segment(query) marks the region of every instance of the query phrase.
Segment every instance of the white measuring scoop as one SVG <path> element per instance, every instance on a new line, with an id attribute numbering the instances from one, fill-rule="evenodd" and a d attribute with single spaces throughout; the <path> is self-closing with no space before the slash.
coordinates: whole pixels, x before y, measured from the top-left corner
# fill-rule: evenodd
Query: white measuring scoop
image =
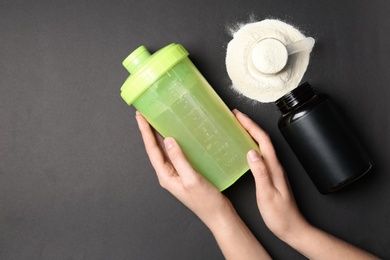
<path id="1" fill-rule="evenodd" d="M 264 74 L 269 75 L 273 75 L 279 73 L 286 65 L 288 60 L 288 56 L 306 50 L 313 48 L 315 41 L 312 37 L 308 37 L 293 43 L 285 45 L 279 40 L 274 38 L 266 38 L 261 40 L 253 47 L 251 55 L 252 63 L 255 69 Z"/>

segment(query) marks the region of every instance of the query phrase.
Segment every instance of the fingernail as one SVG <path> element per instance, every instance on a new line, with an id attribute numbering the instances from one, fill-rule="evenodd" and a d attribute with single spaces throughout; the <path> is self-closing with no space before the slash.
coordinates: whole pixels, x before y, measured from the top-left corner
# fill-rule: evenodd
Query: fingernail
<path id="1" fill-rule="evenodd" d="M 236 109 L 235 108 L 236 112 L 235 113 L 236 115 L 239 114 L 243 116 L 248 117 L 246 114 Z"/>
<path id="2" fill-rule="evenodd" d="M 136 111 L 136 116 L 141 114 L 137 109 Z"/>
<path id="3" fill-rule="evenodd" d="M 252 150 L 248 152 L 248 157 L 251 162 L 255 162 L 261 159 L 260 156 L 260 155 L 256 150 Z"/>
<path id="4" fill-rule="evenodd" d="M 168 137 L 169 138 L 165 138 L 164 141 L 164 143 L 166 150 L 169 150 L 173 147 L 174 143 L 173 139 Z"/>

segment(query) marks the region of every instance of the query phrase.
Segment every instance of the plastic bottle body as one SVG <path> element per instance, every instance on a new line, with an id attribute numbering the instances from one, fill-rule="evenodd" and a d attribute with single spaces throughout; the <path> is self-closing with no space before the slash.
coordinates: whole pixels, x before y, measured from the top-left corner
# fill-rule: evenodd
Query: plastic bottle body
<path id="1" fill-rule="evenodd" d="M 259 149 L 253 140 L 238 122 L 232 113 L 188 58 L 184 58 L 164 74 L 137 98 L 133 103 L 134 107 L 141 112 L 150 124 L 164 137 L 170 136 L 177 140 L 190 163 L 193 167 L 220 190 L 224 190 L 232 184 L 249 169 L 246 159 L 246 153 L 251 149 Z"/>
<path id="2" fill-rule="evenodd" d="M 314 94 L 311 89 L 310 85 L 306 83 L 297 88 L 296 92 L 301 92 L 295 97 L 283 97 L 291 106 L 279 103 L 278 105 L 283 113 L 278 125 L 282 134 L 306 171 L 317 188 L 323 194 L 327 194 L 340 189 L 362 176 L 371 169 L 372 165 L 370 159 L 355 135 L 330 98 L 324 94 Z"/>

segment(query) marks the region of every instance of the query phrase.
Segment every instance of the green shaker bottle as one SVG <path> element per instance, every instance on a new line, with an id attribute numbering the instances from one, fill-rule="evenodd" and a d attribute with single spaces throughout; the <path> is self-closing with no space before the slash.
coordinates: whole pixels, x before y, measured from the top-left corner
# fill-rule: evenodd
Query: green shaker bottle
<path id="1" fill-rule="evenodd" d="M 121 88 L 121 95 L 128 105 L 132 104 L 163 137 L 171 137 L 175 138 L 192 166 L 210 182 L 221 191 L 230 186 L 249 169 L 246 158 L 246 153 L 252 149 L 258 149 L 257 145 L 239 123 L 229 109 L 215 92 L 193 64 L 188 57 L 188 52 L 179 44 L 172 43 L 151 55 L 144 46 L 140 46 L 123 61 L 123 65 L 131 74 Z"/>

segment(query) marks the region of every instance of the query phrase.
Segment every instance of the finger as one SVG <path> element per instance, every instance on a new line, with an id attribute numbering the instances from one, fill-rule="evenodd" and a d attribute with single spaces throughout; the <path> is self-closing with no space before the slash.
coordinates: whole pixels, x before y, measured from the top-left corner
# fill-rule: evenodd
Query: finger
<path id="1" fill-rule="evenodd" d="M 260 154 L 255 150 L 250 150 L 247 154 L 247 160 L 255 180 L 256 186 L 256 190 L 259 196 L 265 198 L 267 198 L 272 195 L 275 190 L 274 183 L 273 185 L 272 177 L 265 164 Z"/>
<path id="2" fill-rule="evenodd" d="M 136 115 L 136 119 L 138 124 L 145 147 L 148 156 L 158 176 L 160 182 L 162 184 L 164 176 L 171 176 L 175 174 L 174 168 L 170 164 L 166 162 L 164 153 L 156 137 L 155 133 L 150 125 L 142 115 L 137 111 Z"/>
<path id="3" fill-rule="evenodd" d="M 165 139 L 164 140 L 165 145 L 167 152 L 167 153 L 172 163 L 182 180 L 184 186 L 185 185 L 189 183 L 192 183 L 193 180 L 195 180 L 198 174 L 189 163 L 180 147 L 177 142 L 173 138 L 169 137 Z"/>
<path id="4" fill-rule="evenodd" d="M 262 145 L 262 153 L 263 155 L 274 154 L 274 150 L 269 137 L 268 135 L 263 129 L 247 116 L 241 112 L 237 110 L 233 110 L 236 117 L 241 124 L 248 132 L 259 144 L 260 145 Z"/>
<path id="5" fill-rule="evenodd" d="M 170 163 L 170 160 L 166 152 L 164 142 L 164 138 L 154 129 L 152 129 L 154 135 L 157 141 L 157 144 L 163 152 L 164 161 Z"/>
<path id="6" fill-rule="evenodd" d="M 247 116 L 239 111 L 235 109 L 233 112 L 238 120 L 242 125 L 254 139 L 258 142 L 262 155 L 265 164 L 272 179 L 275 186 L 280 190 L 286 190 L 286 179 L 283 168 L 280 163 L 278 159 L 271 141 L 268 134 L 263 130 L 252 120 Z"/>
<path id="7" fill-rule="evenodd" d="M 252 120 L 247 116 L 239 111 L 235 109 L 233 112 L 240 123 L 248 132 L 254 139 L 258 143 L 263 157 L 267 166 L 272 167 L 279 167 L 279 162 L 276 155 L 275 151 L 269 136 L 266 132 L 262 129 Z"/>

